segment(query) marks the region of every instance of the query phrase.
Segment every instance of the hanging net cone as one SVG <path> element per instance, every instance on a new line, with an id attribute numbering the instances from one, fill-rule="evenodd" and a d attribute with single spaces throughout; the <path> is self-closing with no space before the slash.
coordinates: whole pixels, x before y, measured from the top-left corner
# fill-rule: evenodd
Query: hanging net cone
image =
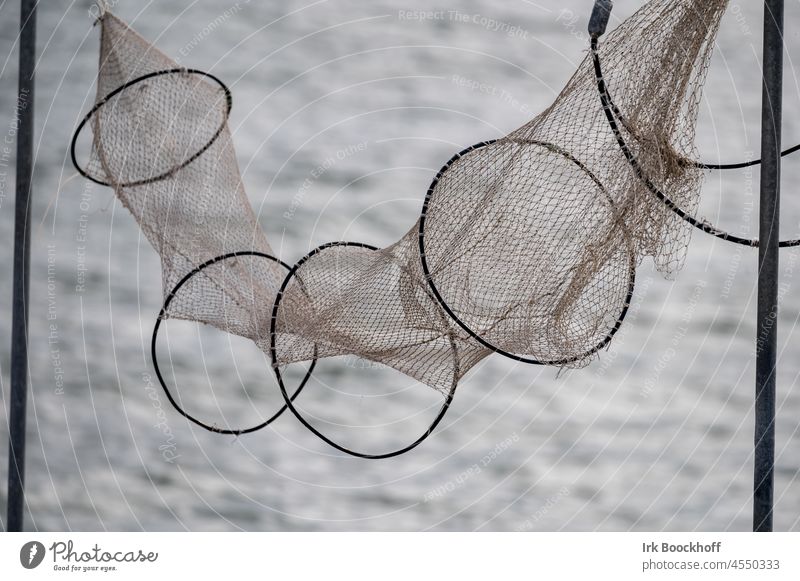
<path id="1" fill-rule="evenodd" d="M 97 104 L 88 122 L 93 132 L 93 155 L 84 170 L 92 180 L 111 186 L 124 206 L 131 211 L 145 235 L 161 257 L 163 286 L 165 299 L 181 278 L 204 262 L 233 251 L 253 250 L 272 255 L 271 249 L 246 198 L 227 125 L 231 97 L 223 84 L 203 72 L 184 70 L 109 12 L 102 17 L 101 49 Z M 168 316 L 205 323 L 254 340 L 269 332 L 269 308 L 286 273 L 278 264 L 255 257 L 241 257 L 204 270 L 189 281 L 171 303 Z"/>
<path id="2" fill-rule="evenodd" d="M 667 277 L 676 274 L 684 262 L 691 228 L 652 194 L 623 154 L 600 101 L 592 58 L 588 55 L 554 103 L 535 119 L 503 138 L 471 147 L 451 159 L 436 177 L 427 194 L 420 219 L 401 240 L 381 250 L 358 244 L 336 243 L 317 248 L 291 268 L 264 256 L 274 256 L 245 196 L 227 123 L 231 102 L 229 91 L 214 76 L 181 68 L 110 13 L 103 15 L 97 103 L 84 122 L 94 134 L 91 158 L 81 170 L 90 179 L 112 186 L 161 257 L 165 307 L 160 317 L 198 321 L 250 339 L 271 356 L 277 373 L 284 364 L 350 354 L 392 367 L 451 397 L 459 380 L 482 359 L 494 351 L 522 361 L 564 367 L 584 366 L 613 339 L 626 313 L 634 285 L 636 267 L 648 256 Z M 690 214 L 698 207 L 703 171 L 694 164 L 694 132 L 703 83 L 726 0 L 653 0 L 608 35 L 599 50 L 621 119 L 621 130 L 644 173 Z"/>
<path id="3" fill-rule="evenodd" d="M 463 327 L 504 352 L 525 354 L 538 362 L 574 365 L 585 363 L 615 328 L 626 303 L 634 267 L 649 255 L 664 274 L 673 275 L 682 267 L 692 228 L 656 199 L 631 168 L 609 126 L 599 98 L 593 63 L 588 56 L 552 106 L 539 116 L 505 138 L 462 157 L 450 167 L 428 197 L 425 215 L 424 255 L 433 284 Z M 600 51 L 620 109 L 626 113 L 625 125 L 642 169 L 679 205 L 692 214 L 698 205 L 702 179 L 701 170 L 685 162 L 694 156 L 694 130 L 701 91 L 718 26 L 727 1 L 653 1 L 609 35 Z"/>

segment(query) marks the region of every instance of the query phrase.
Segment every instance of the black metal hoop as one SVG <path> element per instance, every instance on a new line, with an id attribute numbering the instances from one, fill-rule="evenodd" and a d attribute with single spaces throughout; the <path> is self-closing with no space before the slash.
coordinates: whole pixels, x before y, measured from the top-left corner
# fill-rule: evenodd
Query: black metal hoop
<path id="1" fill-rule="evenodd" d="M 349 455 L 366 459 L 384 459 L 399 456 L 410 451 L 427 439 L 443 419 L 451 404 L 458 384 L 458 354 L 456 345 L 452 335 L 448 334 L 454 356 L 453 382 L 443 404 L 434 420 L 423 434 L 410 444 L 398 450 L 381 454 L 369 454 L 352 450 L 330 439 L 309 423 L 294 405 L 285 387 L 277 360 L 276 339 L 276 329 L 278 312 L 283 295 L 288 284 L 295 276 L 300 267 L 311 258 L 330 248 L 337 247 L 354 247 L 377 251 L 376 247 L 362 243 L 342 242 L 331 242 L 323 245 L 313 250 L 303 257 L 291 268 L 278 292 L 273 307 L 270 332 L 270 353 L 275 374 L 286 406 L 305 427 L 326 443 L 336 449 Z"/>
<path id="2" fill-rule="evenodd" d="M 601 103 L 610 129 L 615 137 L 620 149 L 635 175 L 655 197 L 663 203 L 670 211 L 695 228 L 705 233 L 725 241 L 744 246 L 755 248 L 759 247 L 761 241 L 754 239 L 750 239 L 729 233 L 704 220 L 697 219 L 682 208 L 655 184 L 645 172 L 620 131 L 617 118 L 624 124 L 622 114 L 610 95 L 608 85 L 605 79 L 599 52 L 599 43 L 597 37 L 592 37 L 590 47 L 595 75 L 596 83 Z M 723 165 L 704 164 L 689 161 L 687 165 L 703 169 L 733 169 L 753 166 L 759 164 L 761 160 L 756 161 Z M 800 246 L 800 239 L 791 239 L 778 242 L 780 248 L 790 248 Z M 782 158 L 800 149 L 800 144 L 781 153 Z"/>
<path id="3" fill-rule="evenodd" d="M 212 74 L 195 69 L 185 68 L 175 68 L 151 72 L 131 80 L 116 88 L 96 103 L 80 122 L 73 135 L 70 147 L 70 153 L 72 162 L 77 171 L 88 180 L 103 186 L 131 187 L 149 184 L 165 179 L 187 166 L 203 154 L 215 142 L 226 126 L 232 107 L 232 95 L 229 89 L 222 81 Z M 220 125 L 207 143 L 189 158 L 180 164 L 156 176 L 126 183 L 114 184 L 97 179 L 87 172 L 77 161 L 76 146 L 79 135 L 92 116 L 111 99 L 128 88 L 149 79 L 170 74 L 192 74 L 204 77 L 218 84 L 225 93 L 225 115 Z"/>
<path id="4" fill-rule="evenodd" d="M 288 270 L 292 270 L 286 263 L 270 255 L 255 251 L 238 251 L 219 256 L 204 262 L 181 279 L 172 290 L 167 297 L 156 320 L 153 330 L 151 342 L 151 355 L 156 375 L 167 398 L 173 407 L 183 416 L 197 425 L 211 432 L 229 435 L 241 435 L 251 433 L 266 427 L 280 416 L 287 408 L 286 404 L 282 406 L 275 414 L 265 421 L 253 427 L 240 429 L 223 429 L 206 423 L 196 418 L 184 410 L 177 402 L 164 381 L 159 364 L 156 350 L 158 334 L 162 321 L 166 319 L 168 307 L 179 291 L 192 277 L 213 265 L 228 259 L 243 256 L 254 256 L 268 259 L 282 266 Z M 306 385 L 312 374 L 317 362 L 315 347 L 314 357 L 303 379 L 290 399 L 293 400 L 297 397 Z M 285 392 L 282 381 L 280 380 L 281 389 Z"/>
<path id="5" fill-rule="evenodd" d="M 456 315 L 442 296 L 433 279 L 427 260 L 425 245 L 425 228 L 428 210 L 433 194 L 440 180 L 456 161 L 470 153 L 496 143 L 501 140 L 491 140 L 478 143 L 463 150 L 452 157 L 436 175 L 427 192 L 419 221 L 419 254 L 423 272 L 434 297 L 450 318 L 454 321 L 475 340 L 488 349 L 512 360 L 531 365 L 562 366 L 580 361 L 597 353 L 608 345 L 619 330 L 629 310 L 635 288 L 636 276 L 636 258 L 628 236 L 625 237 L 629 252 L 630 262 L 628 291 L 622 309 L 614 326 L 603 340 L 596 346 L 583 354 L 561 360 L 543 361 L 510 353 L 492 344 L 478 334 Z M 569 153 L 556 145 L 544 142 L 515 139 L 506 139 L 511 142 L 517 141 L 523 143 L 541 146 L 564 157 L 574 163 L 592 179 L 604 193 L 613 207 L 613 202 L 602 183 L 584 164 Z"/>

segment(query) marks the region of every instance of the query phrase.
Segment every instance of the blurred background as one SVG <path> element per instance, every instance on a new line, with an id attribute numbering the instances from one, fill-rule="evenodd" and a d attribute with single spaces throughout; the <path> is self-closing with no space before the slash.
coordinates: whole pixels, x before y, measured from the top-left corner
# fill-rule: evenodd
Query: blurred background
<path id="1" fill-rule="evenodd" d="M 449 415 L 429 440 L 401 458 L 373 462 L 344 456 L 319 441 L 288 414 L 261 432 L 238 438 L 204 433 L 172 410 L 156 381 L 149 353 L 150 333 L 162 299 L 158 257 L 110 190 L 76 178 L 67 154 L 72 131 L 94 102 L 99 36 L 89 0 L 39 6 L 34 223 L 31 276 L 31 385 L 27 477 L 30 530 L 750 530 L 751 520 L 756 252 L 695 233 L 686 266 L 676 281 L 663 280 L 647 261 L 640 269 L 637 292 L 627 322 L 607 352 L 586 369 L 569 371 L 520 365 L 497 356 L 488 357 L 463 380 Z M 477 141 L 499 137 L 523 124 L 550 104 L 586 53 L 590 0 L 429 2 L 330 0 L 311 2 L 115 1 L 112 10 L 182 65 L 212 72 L 229 85 L 234 97 L 231 127 L 248 195 L 274 249 L 290 265 L 320 243 L 347 239 L 386 247 L 413 226 L 431 178 L 453 153 Z M 298 404 L 319 429 L 356 449 L 384 452 L 414 440 L 436 414 L 442 396 L 394 372 L 352 358 L 324 361 Z M 249 425 L 271 415 L 281 400 L 266 357 L 249 342 L 187 323 L 169 322 L 159 345 L 170 382 L 190 411 L 212 422 Z M 733 1 L 722 25 L 699 123 L 698 146 L 706 162 L 751 160 L 760 150 L 761 2 Z M 776 529 L 800 530 L 800 360 L 796 352 L 800 305 L 798 251 L 784 251 L 777 438 Z M 0 428 L 0 508 L 5 516 L 14 150 L 0 173 L 0 386 L 3 398 Z M 757 169 L 708 174 L 700 214 L 734 232 L 756 238 L 759 174 Z M 18 3 L 0 0 L 0 138 L 14 139 Z M 800 143 L 800 86 L 795 67 L 800 58 L 800 1 L 787 1 L 784 145 Z M 800 159 L 784 164 L 783 238 L 800 235 Z M 619 0 L 614 9 L 616 23 L 642 5 L 638 0 Z"/>

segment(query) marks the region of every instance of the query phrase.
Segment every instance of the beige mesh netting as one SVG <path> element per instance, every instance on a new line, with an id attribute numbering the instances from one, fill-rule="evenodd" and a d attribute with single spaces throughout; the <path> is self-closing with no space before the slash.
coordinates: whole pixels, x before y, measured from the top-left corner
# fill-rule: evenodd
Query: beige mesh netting
<path id="1" fill-rule="evenodd" d="M 218 79 L 198 71 L 184 70 L 108 12 L 103 17 L 97 104 L 87 119 L 94 136 L 92 157 L 83 170 L 90 179 L 112 186 L 161 257 L 164 295 L 168 305 L 161 317 L 198 321 L 254 340 L 279 365 L 347 354 L 385 364 L 450 395 L 461 377 L 486 355 L 496 351 L 520 360 L 563 367 L 584 365 L 609 342 L 622 321 L 633 289 L 635 268 L 646 257 L 652 257 L 661 273 L 673 276 L 683 265 L 691 228 L 649 190 L 620 148 L 601 104 L 592 58 L 588 54 L 556 101 L 542 114 L 504 138 L 476 145 L 453 158 L 440 172 L 427 195 L 420 220 L 400 241 L 380 250 L 356 244 L 331 244 L 314 251 L 291 268 L 258 255 L 217 258 L 237 251 L 274 255 L 246 199 L 227 125 L 231 97 Z M 621 131 L 644 174 L 689 214 L 698 207 L 702 170 L 687 161 L 694 157 L 694 130 L 703 81 L 726 0 L 652 0 L 605 38 L 598 49 L 620 118 Z"/>

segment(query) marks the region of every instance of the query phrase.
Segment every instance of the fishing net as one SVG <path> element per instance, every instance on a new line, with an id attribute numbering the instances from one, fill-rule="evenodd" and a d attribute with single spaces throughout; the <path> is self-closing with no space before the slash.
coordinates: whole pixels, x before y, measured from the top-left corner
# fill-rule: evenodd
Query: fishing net
<path id="1" fill-rule="evenodd" d="M 380 250 L 357 243 L 332 243 L 314 250 L 290 268 L 277 260 L 245 196 L 227 123 L 231 94 L 216 77 L 179 66 L 110 13 L 103 14 L 97 101 L 83 123 L 93 131 L 92 155 L 80 171 L 88 178 L 113 188 L 161 257 L 165 306 L 158 318 L 196 321 L 250 339 L 271 356 L 287 405 L 308 425 L 292 404 L 280 373 L 282 365 L 348 354 L 389 366 L 445 394 L 444 412 L 461 377 L 493 351 L 524 362 L 566 367 L 584 366 L 611 341 L 623 321 L 634 287 L 636 267 L 648 256 L 665 276 L 675 276 L 685 260 L 692 225 L 685 220 L 697 209 L 704 168 L 695 162 L 694 132 L 702 88 L 719 24 L 729 0 L 653 0 L 614 30 L 588 54 L 555 102 L 535 119 L 501 139 L 479 143 L 454 156 L 436 176 L 426 196 L 419 221 L 397 242 Z"/>

